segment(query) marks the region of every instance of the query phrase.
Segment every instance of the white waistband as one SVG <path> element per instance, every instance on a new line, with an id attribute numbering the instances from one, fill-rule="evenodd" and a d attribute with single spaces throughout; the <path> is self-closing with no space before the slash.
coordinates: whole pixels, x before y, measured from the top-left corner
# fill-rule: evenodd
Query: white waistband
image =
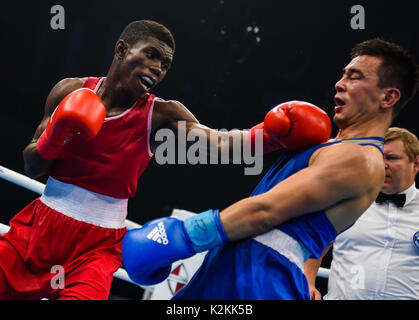
<path id="1" fill-rule="evenodd" d="M 304 264 L 307 259 L 310 255 L 306 248 L 293 238 L 277 228 L 263 234 L 257 236 L 252 239 L 264 245 L 269 247 L 285 257 L 300 268 L 304 272 Z"/>
<path id="2" fill-rule="evenodd" d="M 61 182 L 51 177 L 49 177 L 44 191 L 40 199 L 47 206 L 65 215 L 75 219 L 81 221 L 94 225 L 102 227 L 115 229 L 124 228 L 127 214 L 127 209 L 128 199 L 119 199 L 99 194 L 74 185 Z"/>

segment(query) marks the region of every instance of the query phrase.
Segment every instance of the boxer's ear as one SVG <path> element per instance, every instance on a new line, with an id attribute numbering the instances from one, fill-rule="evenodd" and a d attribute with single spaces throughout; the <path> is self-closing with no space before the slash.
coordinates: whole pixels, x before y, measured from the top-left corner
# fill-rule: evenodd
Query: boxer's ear
<path id="1" fill-rule="evenodd" d="M 388 88 L 384 89 L 384 95 L 380 105 L 384 109 L 392 108 L 400 99 L 401 97 L 401 93 L 399 89 L 394 87 L 395 88 Z"/>
<path id="2" fill-rule="evenodd" d="M 127 54 L 130 48 L 130 46 L 127 42 L 123 41 L 125 40 L 119 39 L 115 46 L 115 58 L 120 61 L 122 61 Z"/>

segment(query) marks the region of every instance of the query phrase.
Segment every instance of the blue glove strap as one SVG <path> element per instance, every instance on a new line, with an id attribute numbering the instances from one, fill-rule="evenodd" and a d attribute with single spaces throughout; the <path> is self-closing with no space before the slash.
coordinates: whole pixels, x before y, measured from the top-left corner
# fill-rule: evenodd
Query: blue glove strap
<path id="1" fill-rule="evenodd" d="M 205 251 L 212 248 L 223 245 L 228 239 L 222 226 L 219 216 L 219 210 L 207 210 L 193 217 L 189 218 L 184 221 L 184 226 L 186 233 L 189 237 L 192 243 L 193 247 L 196 252 L 200 252 Z"/>

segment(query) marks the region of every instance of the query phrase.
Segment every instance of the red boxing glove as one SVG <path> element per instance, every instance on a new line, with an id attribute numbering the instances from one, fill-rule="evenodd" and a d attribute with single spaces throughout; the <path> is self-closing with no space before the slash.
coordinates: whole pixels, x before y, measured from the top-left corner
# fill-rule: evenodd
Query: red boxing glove
<path id="1" fill-rule="evenodd" d="M 278 137 L 278 140 L 281 145 L 291 151 L 300 151 L 325 142 L 329 139 L 331 133 L 332 127 L 330 119 L 325 111 L 310 103 L 302 101 L 290 101 L 281 104 L 272 109 L 266 116 L 264 121 L 265 125 L 265 129 L 270 136 Z M 278 130 L 277 126 L 278 118 L 283 116 L 277 109 L 282 110 L 291 123 L 289 131 L 286 135 L 282 136 L 277 134 Z"/>
<path id="2" fill-rule="evenodd" d="M 46 160 L 52 160 L 57 158 L 61 152 L 65 143 L 72 139 L 74 135 L 79 134 L 86 141 L 93 139 L 98 133 L 105 119 L 106 111 L 102 100 L 92 90 L 85 88 L 80 88 L 67 95 L 59 104 L 51 116 L 46 128 L 40 137 L 37 142 L 37 149 L 39 154 Z"/>
<path id="3" fill-rule="evenodd" d="M 250 145 L 252 150 L 256 149 L 256 134 L 262 134 L 263 150 L 263 155 L 277 150 L 283 148 L 279 141 L 269 134 L 265 129 L 265 124 L 266 123 L 262 122 L 257 125 L 251 128 L 246 138 L 246 143 Z M 287 133 L 290 127 L 290 122 L 288 118 L 284 116 L 282 123 L 282 125 L 278 126 L 283 128 L 275 131 L 282 130 Z"/>
<path id="4" fill-rule="evenodd" d="M 301 101 L 289 101 L 281 104 L 275 107 L 267 113 L 263 122 L 253 127 L 245 139 L 251 146 L 252 150 L 255 150 L 256 130 L 263 130 L 263 153 L 265 154 L 282 148 L 286 148 L 291 151 L 299 151 L 327 141 L 330 137 L 332 126 L 329 118 L 326 112 L 312 104 Z"/>

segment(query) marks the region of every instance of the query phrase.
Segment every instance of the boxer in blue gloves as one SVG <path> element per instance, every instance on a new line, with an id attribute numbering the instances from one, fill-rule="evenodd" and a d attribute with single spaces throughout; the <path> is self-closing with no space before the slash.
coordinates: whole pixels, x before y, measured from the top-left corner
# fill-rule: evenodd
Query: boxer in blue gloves
<path id="1" fill-rule="evenodd" d="M 313 130 L 306 122 L 303 130 L 297 125 L 298 121 L 292 121 L 289 136 L 299 137 L 288 142 L 288 148 L 298 152 L 289 153 L 275 163 L 260 182 L 250 197 L 241 200 L 221 211 L 209 210 L 183 221 L 172 218 L 163 218 L 147 223 L 143 228 L 129 231 L 123 242 L 123 257 L 125 266 L 131 278 L 141 284 L 154 284 L 164 280 L 168 276 L 172 262 L 189 257 L 198 252 L 209 250 L 202 265 L 185 287 L 175 294 L 174 299 L 310 299 L 308 283 L 303 271 L 305 261 L 309 258 L 319 258 L 323 251 L 338 234 L 352 225 L 377 197 L 385 178 L 385 173 L 382 148 L 385 134 L 394 118 L 414 95 L 417 89 L 418 77 L 416 66 L 409 54 L 397 45 L 380 39 L 371 39 L 356 45 L 352 52 L 352 60 L 344 69 L 342 77 L 335 85 L 335 113 L 333 119 L 339 130 L 336 138 L 301 150 L 298 146 L 298 142 L 309 138 Z"/>

